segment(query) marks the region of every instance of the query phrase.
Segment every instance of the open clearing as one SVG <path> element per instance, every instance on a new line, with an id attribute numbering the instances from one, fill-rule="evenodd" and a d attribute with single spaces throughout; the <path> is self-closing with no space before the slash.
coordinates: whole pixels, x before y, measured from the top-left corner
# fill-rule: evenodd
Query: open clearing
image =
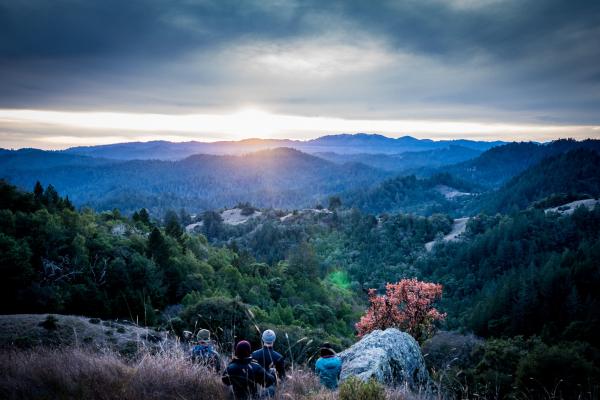
<path id="1" fill-rule="evenodd" d="M 444 236 L 442 240 L 446 242 L 458 240 L 460 235 L 465 231 L 467 222 L 469 219 L 468 217 L 459 218 L 454 220 L 451 232 Z M 426 250 L 431 251 L 436 241 L 432 241 L 425 244 Z"/>
<path id="2" fill-rule="evenodd" d="M 584 200 L 579 200 L 564 204 L 560 206 L 552 208 L 549 208 L 545 210 L 546 213 L 551 212 L 557 212 L 557 213 L 569 215 L 573 213 L 577 207 L 582 206 L 586 207 L 590 210 L 594 208 L 600 201 L 600 200 L 596 199 L 582 199 Z"/>

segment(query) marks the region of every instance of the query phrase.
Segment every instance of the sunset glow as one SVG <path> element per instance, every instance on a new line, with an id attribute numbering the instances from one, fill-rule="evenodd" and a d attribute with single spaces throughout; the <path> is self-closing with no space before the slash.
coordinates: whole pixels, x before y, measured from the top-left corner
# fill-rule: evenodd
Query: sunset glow
<path id="1" fill-rule="evenodd" d="M 139 141 L 162 140 L 179 141 L 200 140 L 204 141 L 227 140 L 237 140 L 250 137 L 269 138 L 287 138 L 308 139 L 335 132 L 355 133 L 360 132 L 378 133 L 393 137 L 397 137 L 409 134 L 419 138 L 444 139 L 457 135 L 461 137 L 482 140 L 504 139 L 545 141 L 566 136 L 582 138 L 592 137 L 600 132 L 600 126 L 574 125 L 570 126 L 491 123 L 463 121 L 364 119 L 347 119 L 316 116 L 299 116 L 275 114 L 253 108 L 246 108 L 227 114 L 197 114 L 177 115 L 134 113 L 42 111 L 30 110 L 0 110 L 0 129 L 6 129 L 39 131 L 37 139 L 40 148 L 62 148 L 77 145 L 103 144 L 124 141 Z M 44 135 L 42 131 L 68 129 L 77 131 L 79 135 Z M 100 130 L 103 135 L 93 135 Z"/>

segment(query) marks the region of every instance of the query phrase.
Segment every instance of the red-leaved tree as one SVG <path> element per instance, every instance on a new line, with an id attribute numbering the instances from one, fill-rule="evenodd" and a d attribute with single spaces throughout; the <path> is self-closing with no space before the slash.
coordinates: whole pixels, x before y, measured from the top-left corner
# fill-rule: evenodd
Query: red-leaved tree
<path id="1" fill-rule="evenodd" d="M 419 281 L 415 279 L 404 279 L 397 283 L 387 283 L 385 295 L 378 295 L 376 289 L 369 289 L 369 298 L 370 306 L 366 313 L 356 325 L 358 335 L 362 336 L 374 330 L 379 329 L 383 330 L 391 327 L 395 327 L 408 333 L 421 343 L 432 335 L 435 329 L 434 322 L 442 320 L 447 316 L 433 307 L 433 303 L 442 296 L 442 285 Z"/>

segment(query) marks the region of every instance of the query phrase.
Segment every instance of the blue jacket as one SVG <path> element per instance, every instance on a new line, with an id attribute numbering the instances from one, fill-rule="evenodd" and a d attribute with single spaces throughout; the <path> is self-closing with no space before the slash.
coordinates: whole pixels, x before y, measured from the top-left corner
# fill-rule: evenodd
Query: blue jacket
<path id="1" fill-rule="evenodd" d="M 222 381 L 225 385 L 232 386 L 233 392 L 236 400 L 241 400 L 250 399 L 256 396 L 258 392 L 258 385 L 265 387 L 269 387 L 275 383 L 275 377 L 265 370 L 258 364 L 254 362 L 251 357 L 241 359 L 234 358 L 224 372 L 222 377 Z"/>
<path id="2" fill-rule="evenodd" d="M 221 372 L 221 361 L 219 355 L 213 348 L 210 344 L 201 343 L 196 345 L 192 348 L 192 360 L 213 369 L 217 372 Z"/>
<path id="3" fill-rule="evenodd" d="M 335 389 L 337 388 L 342 366 L 342 362 L 340 358 L 336 356 L 326 356 L 318 359 L 315 366 L 315 370 L 320 379 L 321 384 L 322 384 L 329 389 Z"/>
<path id="4" fill-rule="evenodd" d="M 285 379 L 285 358 L 281 354 L 277 352 L 271 347 L 266 347 L 266 346 L 261 349 L 257 350 L 252 353 L 252 358 L 260 365 L 266 370 L 268 371 L 272 368 L 275 368 L 277 375 L 279 379 Z"/>

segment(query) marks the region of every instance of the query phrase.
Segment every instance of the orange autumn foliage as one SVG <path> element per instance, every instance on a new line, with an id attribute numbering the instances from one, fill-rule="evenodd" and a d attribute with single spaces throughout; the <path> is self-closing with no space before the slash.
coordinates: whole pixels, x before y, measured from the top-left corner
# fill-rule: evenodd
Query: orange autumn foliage
<path id="1" fill-rule="evenodd" d="M 379 329 L 383 330 L 392 327 L 397 328 L 408 333 L 420 342 L 431 336 L 435 329 L 434 322 L 442 320 L 447 316 L 433 307 L 433 303 L 442 296 L 442 285 L 419 281 L 415 279 L 404 279 L 397 283 L 387 283 L 385 295 L 378 295 L 376 289 L 369 289 L 369 298 L 370 306 L 366 313 L 356 325 L 358 335 L 362 336 L 374 330 Z"/>

